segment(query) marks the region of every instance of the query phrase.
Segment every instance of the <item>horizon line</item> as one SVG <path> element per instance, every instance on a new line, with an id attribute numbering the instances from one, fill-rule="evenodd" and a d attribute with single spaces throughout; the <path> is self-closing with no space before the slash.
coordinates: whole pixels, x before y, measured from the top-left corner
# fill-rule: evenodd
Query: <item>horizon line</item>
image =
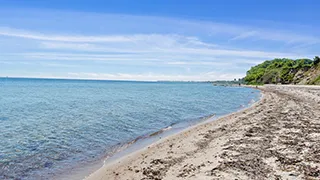
<path id="1" fill-rule="evenodd" d="M 0 76 L 0 79 L 27 79 L 52 80 L 70 80 L 95 81 L 113 81 L 132 82 L 207 82 L 226 81 L 234 81 L 232 80 L 203 80 L 199 81 L 195 80 L 138 80 L 130 79 L 132 80 L 117 79 L 119 80 L 113 79 L 102 79 L 84 78 L 77 78 L 59 77 L 32 77 L 8 76 Z"/>

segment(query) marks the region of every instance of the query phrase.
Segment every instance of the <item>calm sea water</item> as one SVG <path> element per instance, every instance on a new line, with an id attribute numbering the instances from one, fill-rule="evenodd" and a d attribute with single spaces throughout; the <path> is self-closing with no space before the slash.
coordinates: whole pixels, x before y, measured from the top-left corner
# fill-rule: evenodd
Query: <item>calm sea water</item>
<path id="1" fill-rule="evenodd" d="M 260 96 L 258 91 L 248 88 L 226 87 L 217 87 L 207 83 L 179 83 L 157 82 L 132 82 L 110 81 L 62 80 L 32 79 L 22 79 L 0 78 L 0 179 L 45 179 L 56 173 L 79 164 L 89 162 L 105 156 L 115 146 L 129 142 L 137 137 L 155 132 L 172 124 L 193 121 L 212 114 L 219 116 L 232 112 L 249 105 L 252 100 L 257 100 Z"/>

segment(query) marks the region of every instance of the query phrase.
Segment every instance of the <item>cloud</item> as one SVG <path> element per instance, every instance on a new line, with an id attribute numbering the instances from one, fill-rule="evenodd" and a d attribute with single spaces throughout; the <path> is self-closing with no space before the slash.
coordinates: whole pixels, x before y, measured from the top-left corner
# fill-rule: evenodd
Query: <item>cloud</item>
<path id="1" fill-rule="evenodd" d="M 189 62 L 183 61 L 174 61 L 172 62 L 167 62 L 167 64 L 172 65 L 204 65 L 219 66 L 231 66 L 232 64 L 232 62 L 214 62 L 198 61 Z"/>
<path id="2" fill-rule="evenodd" d="M 67 53 L 57 52 L 53 53 L 49 52 L 20 53 L 13 54 L 12 56 L 18 59 L 22 57 L 29 60 L 68 60 L 79 61 L 83 60 L 90 61 L 133 61 L 137 63 L 144 61 L 155 61 L 166 62 L 169 64 L 175 64 L 184 62 L 184 64 L 189 64 L 203 62 L 203 65 L 216 64 L 226 64 L 222 61 L 226 60 L 232 63 L 237 62 L 248 61 L 256 59 L 256 60 L 261 61 L 261 59 L 282 58 L 293 58 L 293 59 L 310 57 L 310 55 L 296 54 L 287 53 L 269 52 L 260 51 L 238 50 L 219 49 L 197 48 L 182 48 L 170 49 L 161 47 L 163 48 L 159 49 L 151 49 L 143 53 L 135 53 L 131 54 L 125 52 L 135 52 L 131 50 L 126 51 L 122 49 L 120 52 L 114 51 L 96 54 L 86 53 Z"/>
<path id="3" fill-rule="evenodd" d="M 305 35 L 289 32 L 269 29 L 260 30 L 262 29 L 256 29 L 254 30 L 248 30 L 240 33 L 230 39 L 230 41 L 234 41 L 236 40 L 238 41 L 247 39 L 248 40 L 260 40 L 269 41 L 282 42 L 285 44 L 297 44 L 302 43 L 305 45 L 310 45 L 320 43 L 320 39 L 318 37 L 309 35 Z"/>
<path id="4" fill-rule="evenodd" d="M 183 60 L 174 58 L 178 55 L 183 55 L 196 56 L 208 58 L 210 55 L 213 59 L 217 57 L 229 57 L 264 58 L 273 58 L 277 57 L 298 58 L 308 57 L 310 54 L 283 53 L 268 51 L 262 51 L 223 47 L 213 43 L 205 42 L 198 37 L 169 34 L 133 34 L 131 35 L 85 36 L 67 36 L 63 37 L 59 35 L 42 35 L 41 38 L 36 40 L 46 40 L 44 41 L 40 41 L 37 48 L 44 49 L 66 51 L 92 52 L 101 53 L 117 53 L 120 55 L 106 55 L 101 58 L 94 55 L 86 55 L 86 56 L 74 54 L 65 55 L 60 53 L 55 53 L 56 57 L 50 56 L 50 54 L 46 54 L 39 56 L 35 55 L 34 58 L 40 58 L 59 59 L 72 60 L 74 57 L 89 60 L 90 57 L 94 60 L 110 60 L 110 58 L 118 59 L 122 59 L 129 56 L 126 54 L 130 54 L 131 58 L 138 58 L 154 60 L 165 57 L 171 60 Z M 231 39 L 232 40 L 238 40 L 254 36 L 260 33 L 251 30 L 251 32 L 242 34 Z M 29 33 L 27 37 L 38 37 L 37 33 Z M 23 33 L 18 36 L 22 36 L 25 37 Z"/>
<path id="5" fill-rule="evenodd" d="M 5 36 L 15 37 L 22 38 L 38 40 L 49 41 L 73 42 L 126 42 L 135 40 L 124 36 L 71 36 L 55 35 L 36 33 L 23 30 L 13 29 L 15 28 L 0 27 L 0 35 Z"/>
<path id="6" fill-rule="evenodd" d="M 258 33 L 255 31 L 248 31 L 250 32 L 245 32 L 237 36 L 232 38 L 231 40 L 239 40 L 248 38 L 256 36 Z"/>
<path id="7" fill-rule="evenodd" d="M 93 44 L 88 43 L 107 43 L 111 44 L 120 43 L 151 43 L 154 45 L 165 46 L 169 47 L 174 46 L 177 42 L 181 44 L 190 45 L 197 45 L 202 46 L 213 47 L 217 45 L 206 43 L 201 41 L 196 37 L 179 35 L 175 34 L 159 34 L 153 33 L 141 34 L 119 35 L 65 35 L 47 34 L 35 32 L 28 31 L 20 29 L 11 28 L 5 27 L 0 27 L 0 35 L 5 36 L 21 38 L 45 41 L 41 43 L 46 47 L 50 48 L 73 47 L 80 49 L 89 48 L 96 48 Z M 53 40 L 55 42 L 49 42 Z M 81 44 L 75 44 L 77 43 L 83 43 Z"/>
<path id="8" fill-rule="evenodd" d="M 5 36 L 19 38 L 36 40 L 40 44 L 35 48 L 55 50 L 67 50 L 91 52 L 114 53 L 143 53 L 147 54 L 158 53 L 181 54 L 215 56 L 226 56 L 262 58 L 289 57 L 287 58 L 305 57 L 309 54 L 281 53 L 268 50 L 253 51 L 246 48 L 224 47 L 211 42 L 205 42 L 203 37 L 190 36 L 174 34 L 158 34 L 154 33 L 148 34 L 104 35 L 70 35 L 48 34 L 12 28 L 0 27 L 0 35 Z M 277 31 L 275 32 L 257 29 L 257 30 L 246 31 L 246 28 L 222 24 L 208 23 L 199 22 L 200 25 L 205 24 L 210 27 L 217 33 L 237 34 L 229 40 L 233 41 L 237 41 L 245 39 L 266 40 L 285 41 L 286 44 L 291 43 L 297 43 L 302 42 L 308 45 L 311 45 L 319 42 L 319 39 L 311 36 L 304 36 L 296 34 Z M 227 28 L 224 30 L 220 29 L 223 27 Z"/>

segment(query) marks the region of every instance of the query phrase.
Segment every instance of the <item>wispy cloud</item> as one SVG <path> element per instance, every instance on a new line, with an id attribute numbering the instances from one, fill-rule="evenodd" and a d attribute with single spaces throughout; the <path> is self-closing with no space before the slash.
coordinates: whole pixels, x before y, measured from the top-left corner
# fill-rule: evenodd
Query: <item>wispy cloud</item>
<path id="1" fill-rule="evenodd" d="M 1 27 L 0 30 L 0 35 L 5 36 L 24 38 L 37 40 L 52 41 L 73 42 L 125 42 L 134 40 L 135 39 L 131 39 L 124 36 L 71 36 L 55 35 L 51 35 L 38 33 L 34 33 L 23 30 L 14 29 L 14 28 Z"/>
<path id="2" fill-rule="evenodd" d="M 195 48 L 186 48 L 168 49 L 162 48 L 164 49 L 151 50 L 145 53 L 138 53 L 132 54 L 128 53 L 118 54 L 113 53 L 118 51 L 113 51 L 109 52 L 96 54 L 72 53 L 62 53 L 60 52 L 56 53 L 46 52 L 24 53 L 19 53 L 12 55 L 15 57 L 20 58 L 22 57 L 30 60 L 34 59 L 51 60 L 82 60 L 115 61 L 120 60 L 125 61 L 159 61 L 168 62 L 182 60 L 190 60 L 191 62 L 199 60 L 204 61 L 210 60 L 217 63 L 228 59 L 232 62 L 240 62 L 246 59 L 248 60 L 256 58 L 258 60 L 262 59 L 279 58 L 303 58 L 310 57 L 310 55 L 295 54 L 285 53 L 269 52 L 259 51 L 237 50 L 219 49 Z M 120 51 L 123 52 L 133 52 L 129 50 L 130 51 Z"/>
<path id="3" fill-rule="evenodd" d="M 320 43 L 320 39 L 318 37 L 309 35 L 304 35 L 290 32 L 268 29 L 263 30 L 259 29 L 253 29 L 255 30 L 250 30 L 242 32 L 239 34 L 235 36 L 230 39 L 231 41 L 238 40 L 246 40 L 244 39 L 251 40 L 260 40 L 269 41 L 282 42 L 286 44 L 295 44 L 302 43 L 306 45 L 308 45 Z"/>
<path id="4" fill-rule="evenodd" d="M 40 41 L 40 48 L 64 50 L 69 50 L 88 51 L 110 53 L 146 53 L 147 56 L 155 53 L 188 54 L 218 56 L 226 56 L 249 57 L 264 58 L 285 57 L 292 58 L 305 57 L 305 54 L 284 53 L 265 51 L 256 51 L 240 49 L 234 49 L 226 48 L 222 49 L 217 44 L 205 42 L 196 37 L 171 34 L 134 34 L 132 35 L 120 35 L 98 36 L 73 36 L 43 35 L 38 40 L 46 40 L 44 41 Z M 232 38 L 232 40 L 238 40 L 259 34 L 254 31 L 248 33 L 242 34 L 236 37 Z M 37 33 L 29 33 L 27 37 L 38 37 Z M 16 34 L 17 37 L 24 37 L 24 34 Z M 61 57 L 58 53 L 57 58 Z M 24 30 L 15 30 L 19 32 Z"/>
<path id="5" fill-rule="evenodd" d="M 258 35 L 259 34 L 255 31 L 247 31 L 249 32 L 245 32 L 241 34 L 239 34 L 239 35 L 232 38 L 229 40 L 239 40 L 248 38 L 253 37 Z"/>

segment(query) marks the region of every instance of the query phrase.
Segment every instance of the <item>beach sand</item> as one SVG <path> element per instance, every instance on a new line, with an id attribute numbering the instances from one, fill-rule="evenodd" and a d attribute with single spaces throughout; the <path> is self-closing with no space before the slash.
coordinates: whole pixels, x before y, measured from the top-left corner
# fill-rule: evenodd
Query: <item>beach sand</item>
<path id="1" fill-rule="evenodd" d="M 320 179 L 320 87 L 314 86 L 262 86 L 263 96 L 261 100 L 249 108 L 220 118 L 212 122 L 196 126 L 186 130 L 181 133 L 164 138 L 149 146 L 106 165 L 85 179 L 90 180 L 126 180 L 151 179 L 158 180 L 189 179 L 210 180 L 217 179 Z"/>

